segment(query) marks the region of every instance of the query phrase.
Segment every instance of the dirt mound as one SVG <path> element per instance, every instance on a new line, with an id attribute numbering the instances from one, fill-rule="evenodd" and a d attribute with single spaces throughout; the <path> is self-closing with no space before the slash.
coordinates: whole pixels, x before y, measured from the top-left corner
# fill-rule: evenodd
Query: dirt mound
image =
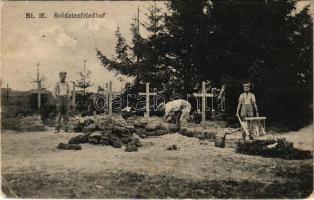
<path id="1" fill-rule="evenodd" d="M 18 124 L 19 130 L 24 131 L 45 131 L 45 128 L 43 122 L 40 118 L 40 116 L 26 116 L 28 117 L 24 117 L 19 120 L 19 126 Z"/>
<path id="2" fill-rule="evenodd" d="M 120 148 L 124 145 L 128 146 L 126 152 L 127 151 L 138 151 L 133 149 L 136 149 L 130 146 L 133 146 L 137 147 L 141 146 L 139 138 L 130 130 L 126 127 L 122 127 L 114 126 L 107 130 L 101 131 L 93 131 L 93 132 L 80 135 L 74 137 L 70 139 L 68 143 L 71 144 L 79 144 L 88 143 L 96 145 L 109 145 L 115 148 Z M 130 147 L 128 148 L 129 145 Z"/>
<path id="3" fill-rule="evenodd" d="M 9 129 L 18 130 L 19 128 L 18 129 L 19 118 L 15 117 L 2 117 L 1 120 L 1 128 L 5 129 Z"/>
<path id="4" fill-rule="evenodd" d="M 22 131 L 25 132 L 29 131 L 34 132 L 44 131 L 46 130 L 43 122 L 41 119 L 41 117 L 37 115 L 32 115 L 30 116 L 18 116 L 14 118 L 5 118 L 1 120 L 2 126 L 4 128 Z"/>
<path id="5" fill-rule="evenodd" d="M 179 132 L 181 135 L 189 137 L 195 137 L 199 139 L 207 139 L 214 140 L 215 136 L 216 136 L 217 132 L 211 131 L 201 130 L 185 129 L 181 129 Z"/>
<path id="6" fill-rule="evenodd" d="M 69 128 L 75 132 L 81 132 L 90 133 L 97 130 L 107 130 L 114 126 L 122 127 L 126 127 L 127 125 L 126 121 L 120 116 L 112 115 L 113 116 L 97 115 L 95 116 L 85 116 L 87 117 L 76 116 L 71 118 L 69 124 Z"/>
<path id="7" fill-rule="evenodd" d="M 310 151 L 298 150 L 293 147 L 293 143 L 289 142 L 284 138 L 279 138 L 275 139 L 260 140 L 246 141 L 239 141 L 237 147 L 236 152 L 239 153 L 251 155 L 260 155 L 264 157 L 276 157 L 286 159 L 292 159 L 296 160 L 307 159 L 312 159 L 313 157 L 312 152 Z"/>

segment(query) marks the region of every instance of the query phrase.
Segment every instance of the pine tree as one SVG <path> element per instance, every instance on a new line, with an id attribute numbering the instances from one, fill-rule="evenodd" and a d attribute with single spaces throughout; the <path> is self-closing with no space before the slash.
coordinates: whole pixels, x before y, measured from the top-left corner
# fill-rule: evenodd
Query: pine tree
<path id="1" fill-rule="evenodd" d="M 80 78 L 81 79 L 77 80 L 76 85 L 83 90 L 85 96 L 86 92 L 86 89 L 92 86 L 94 84 L 89 80 L 90 78 L 91 71 L 86 71 L 86 61 L 84 61 L 84 68 L 83 72 L 79 72 Z"/>
<path id="2" fill-rule="evenodd" d="M 115 55 L 111 60 L 97 49 L 97 55 L 103 64 L 107 69 L 116 71 L 116 72 L 126 76 L 133 77 L 134 79 L 132 86 L 127 89 L 135 93 L 144 89 L 145 82 L 150 82 L 151 86 L 157 88 L 158 90 L 162 90 L 162 85 L 166 85 L 169 84 L 169 80 L 168 76 L 172 72 L 166 62 L 167 58 L 165 53 L 166 45 L 163 39 L 164 35 L 163 16 L 160 7 L 159 9 L 155 3 L 148 9 L 147 18 L 147 22 L 140 25 L 148 32 L 148 38 L 143 38 L 139 32 L 139 26 L 136 18 L 133 19 L 130 30 L 133 37 L 131 45 L 128 45 L 118 29 L 115 35 L 117 40 L 116 42 Z"/>

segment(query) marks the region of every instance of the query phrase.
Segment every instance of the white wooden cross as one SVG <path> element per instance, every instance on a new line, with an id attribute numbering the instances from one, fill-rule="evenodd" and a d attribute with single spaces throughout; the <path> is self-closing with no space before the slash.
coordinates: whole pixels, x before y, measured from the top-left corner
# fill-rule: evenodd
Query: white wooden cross
<path id="1" fill-rule="evenodd" d="M 145 118 L 149 118 L 150 106 L 149 96 L 154 96 L 158 94 L 156 93 L 150 93 L 149 90 L 149 83 L 146 83 L 146 92 L 144 93 L 139 93 L 139 95 L 143 95 L 146 96 L 146 114 L 144 116 Z"/>
<path id="2" fill-rule="evenodd" d="M 204 124 L 206 120 L 205 112 L 206 110 L 206 99 L 207 97 L 211 97 L 213 101 L 213 95 L 214 97 L 213 93 L 206 93 L 206 90 L 205 83 L 203 80 L 202 85 L 202 92 L 200 93 L 194 93 L 193 95 L 196 97 L 201 97 L 202 99 L 202 110 L 201 108 L 202 116 L 202 123 Z M 212 107 L 211 109 L 213 109 Z"/>

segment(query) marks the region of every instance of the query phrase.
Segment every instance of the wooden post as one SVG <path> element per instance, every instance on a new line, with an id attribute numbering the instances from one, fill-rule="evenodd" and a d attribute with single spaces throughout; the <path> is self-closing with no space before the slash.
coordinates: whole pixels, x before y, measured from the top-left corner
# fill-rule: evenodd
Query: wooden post
<path id="1" fill-rule="evenodd" d="M 202 83 L 202 92 L 200 93 L 194 93 L 193 95 L 197 97 L 201 97 L 202 99 L 202 111 L 201 109 L 202 115 L 202 123 L 204 124 L 206 121 L 206 98 L 209 97 L 213 98 L 213 94 L 211 93 L 206 93 L 206 86 L 204 80 Z"/>
<path id="2" fill-rule="evenodd" d="M 9 104 L 9 87 L 7 82 L 7 86 L 6 97 L 6 102 L 8 106 Z"/>
<path id="3" fill-rule="evenodd" d="M 150 101 L 149 97 L 150 95 L 153 96 L 158 94 L 156 93 L 150 93 L 149 90 L 149 83 L 146 83 L 146 92 L 144 93 L 139 93 L 139 95 L 143 95 L 146 96 L 146 115 L 143 117 L 148 118 L 149 118 L 150 108 Z"/>
<path id="4" fill-rule="evenodd" d="M 75 103 L 76 99 L 74 98 L 76 98 L 75 94 L 76 96 L 75 86 L 75 82 L 73 82 L 72 96 L 72 100 L 73 112 L 75 113 L 76 108 L 74 107 L 76 106 Z"/>
<path id="5" fill-rule="evenodd" d="M 41 81 L 38 81 L 38 114 L 40 114 L 41 102 Z"/>
<path id="6" fill-rule="evenodd" d="M 109 84 L 108 99 L 108 103 L 109 115 L 112 115 L 112 81 L 110 81 Z"/>
<path id="7" fill-rule="evenodd" d="M 40 79 L 39 70 L 39 61 L 37 64 L 37 81 L 36 79 L 37 85 L 38 100 L 37 105 L 38 105 L 37 110 L 38 108 L 38 113 L 40 116 L 41 101 L 41 85 L 42 79 Z"/>
<path id="8" fill-rule="evenodd" d="M 211 109 L 212 117 L 214 112 L 215 111 L 214 108 L 214 98 L 211 98 Z M 214 94 L 214 89 L 212 89 L 212 94 Z"/>
<path id="9" fill-rule="evenodd" d="M 105 96 L 106 102 L 105 100 L 106 109 L 104 109 L 104 113 L 108 111 L 109 105 L 109 101 L 108 100 L 109 96 L 108 92 L 109 94 L 109 85 L 107 81 L 105 84 Z"/>
<path id="10" fill-rule="evenodd" d="M 149 83 L 146 83 L 146 115 L 147 119 L 149 116 L 150 106 L 149 102 L 150 103 L 149 99 L 150 101 L 149 96 Z"/>
<path id="11" fill-rule="evenodd" d="M 206 107 L 206 97 L 204 96 L 202 96 L 202 123 L 205 123 L 206 119 L 205 111 Z M 202 85 L 202 94 L 206 94 L 205 82 L 203 80 Z"/>

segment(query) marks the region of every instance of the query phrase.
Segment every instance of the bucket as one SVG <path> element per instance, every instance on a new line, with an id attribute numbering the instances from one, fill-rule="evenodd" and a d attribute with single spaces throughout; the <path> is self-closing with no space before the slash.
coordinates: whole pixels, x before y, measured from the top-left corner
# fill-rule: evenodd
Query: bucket
<path id="1" fill-rule="evenodd" d="M 225 148 L 225 142 L 226 134 L 217 134 L 215 137 L 215 145 L 216 147 Z"/>

